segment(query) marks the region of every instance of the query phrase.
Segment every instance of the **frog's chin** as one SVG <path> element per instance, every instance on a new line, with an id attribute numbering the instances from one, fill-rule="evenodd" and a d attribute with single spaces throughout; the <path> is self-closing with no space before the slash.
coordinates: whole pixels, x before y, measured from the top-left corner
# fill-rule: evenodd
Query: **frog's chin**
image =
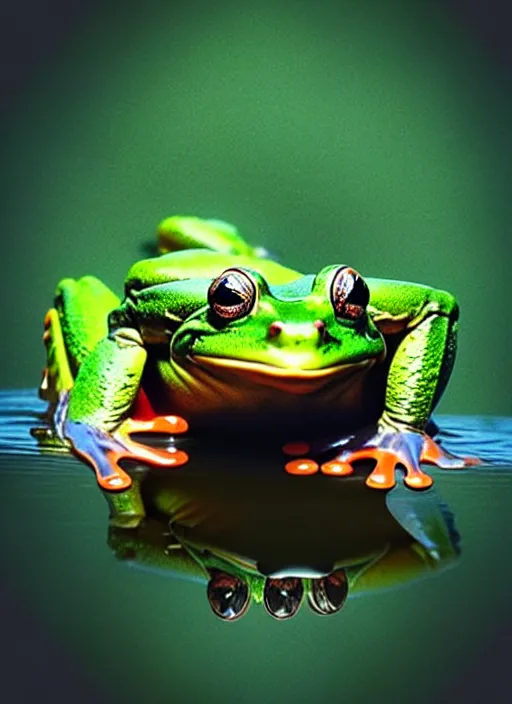
<path id="1" fill-rule="evenodd" d="M 227 374 L 236 376 L 254 383 L 270 387 L 290 393 L 299 394 L 307 394 L 319 389 L 332 381 L 348 383 L 353 376 L 357 376 L 360 372 L 368 370 L 377 361 L 372 358 L 357 362 L 333 365 L 328 367 L 313 369 L 305 369 L 293 367 L 279 367 L 275 365 L 228 358 L 193 355 L 192 361 L 213 372 L 222 375 Z"/>

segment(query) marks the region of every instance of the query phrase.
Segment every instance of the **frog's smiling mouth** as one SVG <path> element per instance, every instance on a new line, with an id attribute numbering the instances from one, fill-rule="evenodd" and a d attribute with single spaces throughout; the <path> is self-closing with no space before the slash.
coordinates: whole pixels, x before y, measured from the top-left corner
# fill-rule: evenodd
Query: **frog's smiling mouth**
<path id="1" fill-rule="evenodd" d="M 321 388 L 328 383 L 336 379 L 344 383 L 348 381 L 359 372 L 370 368 L 377 360 L 372 358 L 357 362 L 333 365 L 328 367 L 313 369 L 304 369 L 296 367 L 280 367 L 275 365 L 229 358 L 198 355 L 194 355 L 189 358 L 204 368 L 221 373 L 224 371 L 230 374 L 235 374 L 255 383 L 291 393 L 300 394 L 306 394 Z"/>

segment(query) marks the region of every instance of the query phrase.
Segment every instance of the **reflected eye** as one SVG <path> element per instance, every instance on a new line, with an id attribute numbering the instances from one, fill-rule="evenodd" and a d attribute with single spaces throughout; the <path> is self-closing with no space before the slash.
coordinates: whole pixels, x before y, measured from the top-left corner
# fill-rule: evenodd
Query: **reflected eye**
<path id="1" fill-rule="evenodd" d="M 365 282 L 358 272 L 349 267 L 341 267 L 333 278 L 331 289 L 331 301 L 337 317 L 347 320 L 358 320 L 364 314 L 370 298 L 369 290 Z"/>
<path id="2" fill-rule="evenodd" d="M 304 591 L 302 579 L 294 577 L 287 577 L 285 578 L 267 578 L 264 589 L 264 604 L 268 612 L 277 619 L 286 619 L 295 615 L 299 609 L 303 596 Z"/>
<path id="3" fill-rule="evenodd" d="M 256 300 L 256 286 L 254 281 L 249 275 L 242 271 L 237 269 L 228 269 L 221 274 L 211 285 L 208 291 L 208 302 L 216 315 L 225 320 L 235 320 L 243 317 L 249 313 L 252 309 Z"/>
<path id="4" fill-rule="evenodd" d="M 243 615 L 249 606 L 250 600 L 250 595 L 248 585 L 238 577 L 219 571 L 215 571 L 212 575 L 207 586 L 207 598 L 214 613 L 222 619 L 231 621 L 236 619 Z"/>
<path id="5" fill-rule="evenodd" d="M 311 590 L 308 596 L 308 602 L 313 611 L 322 615 L 329 615 L 339 611 L 342 607 L 348 594 L 348 583 L 345 571 L 341 569 L 321 578 L 312 580 L 311 585 Z"/>

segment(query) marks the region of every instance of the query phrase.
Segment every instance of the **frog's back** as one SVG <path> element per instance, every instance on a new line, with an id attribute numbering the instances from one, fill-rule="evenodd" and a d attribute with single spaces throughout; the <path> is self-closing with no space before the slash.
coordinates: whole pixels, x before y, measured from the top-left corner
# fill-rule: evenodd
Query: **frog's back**
<path id="1" fill-rule="evenodd" d="M 149 286 L 187 279 L 214 279 L 226 269 L 231 268 L 249 269 L 262 275 L 270 285 L 285 284 L 300 278 L 301 274 L 272 260 L 264 249 L 250 245 L 232 224 L 216 219 L 204 219 L 182 215 L 166 218 L 158 225 L 157 232 L 158 249 L 160 256 L 136 262 L 130 269 L 125 280 L 125 290 L 145 288 Z"/>
<path id="2" fill-rule="evenodd" d="M 139 289 L 168 282 L 189 279 L 213 279 L 229 268 L 239 268 L 252 270 L 262 275 L 270 285 L 276 285 L 289 283 L 301 277 L 301 273 L 281 265 L 273 260 L 247 255 L 234 255 L 203 249 L 188 249 L 165 254 L 154 258 L 142 260 L 136 263 L 130 268 L 125 281 L 125 289 Z"/>

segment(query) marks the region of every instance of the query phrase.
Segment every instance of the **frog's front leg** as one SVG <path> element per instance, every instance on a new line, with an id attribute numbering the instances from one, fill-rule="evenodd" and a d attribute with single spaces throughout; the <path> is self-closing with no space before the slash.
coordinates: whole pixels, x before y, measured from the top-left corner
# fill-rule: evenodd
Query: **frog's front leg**
<path id="1" fill-rule="evenodd" d="M 424 461 L 446 468 L 461 468 L 465 466 L 464 460 L 452 456 L 442 450 L 425 432 L 427 422 L 446 385 L 452 370 L 455 357 L 458 314 L 458 306 L 453 296 L 446 292 L 410 284 L 374 280 L 370 283 L 372 317 L 386 339 L 400 340 L 390 362 L 387 378 L 384 410 L 378 422 L 376 432 L 358 450 L 342 452 L 337 459 L 343 465 L 362 459 L 376 460 L 376 466 L 365 482 L 371 487 L 388 489 L 395 485 L 395 470 L 398 464 L 405 470 L 405 482 L 410 488 L 425 489 L 432 485 L 433 479 L 421 470 L 420 463 Z M 322 470 L 329 472 L 329 465 Z"/>
<path id="2" fill-rule="evenodd" d="M 381 421 L 373 434 L 358 446 L 357 436 L 352 436 L 347 444 L 347 448 L 338 453 L 334 459 L 322 464 L 320 468 L 324 474 L 337 476 L 353 474 L 354 468 L 353 463 L 362 460 L 376 460 L 376 466 L 366 479 L 366 483 L 370 488 L 388 489 L 396 485 L 395 470 L 399 464 L 405 471 L 404 483 L 414 489 L 428 489 L 433 483 L 433 479 L 421 469 L 420 464 L 424 462 L 436 465 L 445 469 L 459 469 L 475 462 L 470 459 L 466 460 L 451 455 L 442 449 L 434 440 L 424 433 L 402 426 L 393 427 L 387 422 Z M 348 449 L 355 444 L 357 449 Z"/>
<path id="3" fill-rule="evenodd" d="M 455 359 L 458 309 L 455 299 L 449 293 L 413 284 L 368 279 L 371 293 L 369 314 L 383 335 L 392 356 L 388 361 L 384 408 L 375 428 L 370 432 L 362 432 L 332 444 L 330 450 L 337 446 L 342 448 L 337 455 L 319 467 L 323 473 L 333 475 L 348 475 L 354 471 L 354 463 L 360 460 L 373 460 L 377 464 L 366 480 L 369 487 L 387 489 L 395 486 L 395 469 L 400 465 L 405 471 L 405 482 L 410 488 L 425 489 L 432 485 L 433 479 L 421 470 L 420 462 L 429 462 L 444 468 L 462 468 L 466 462 L 443 451 L 425 432 L 427 422 L 447 383 Z M 288 471 L 306 474 L 318 470 L 318 463 L 310 460 L 294 460 L 287 464 Z"/>
<path id="4" fill-rule="evenodd" d="M 166 467 L 178 466 L 186 461 L 186 454 L 178 450 L 163 450 L 146 446 L 132 440 L 129 435 L 134 432 L 157 432 L 175 434 L 186 429 L 185 425 L 173 416 L 138 422 L 127 417 L 137 397 L 147 355 L 139 332 L 133 328 L 121 327 L 99 342 L 81 366 L 73 387 L 69 393 L 62 396 L 56 415 L 55 423 L 59 434 L 70 442 L 75 452 L 89 462 L 95 471 L 99 485 L 106 490 L 124 490 L 132 485 L 131 477 L 119 466 L 120 459 L 130 459 Z"/>

